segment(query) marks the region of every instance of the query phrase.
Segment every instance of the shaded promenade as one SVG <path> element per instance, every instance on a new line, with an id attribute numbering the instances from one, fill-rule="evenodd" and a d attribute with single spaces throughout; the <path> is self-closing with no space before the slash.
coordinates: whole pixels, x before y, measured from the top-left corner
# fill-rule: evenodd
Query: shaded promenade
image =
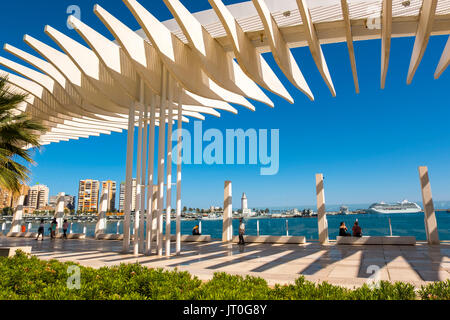
<path id="1" fill-rule="evenodd" d="M 182 254 L 178 256 L 167 257 L 126 255 L 118 253 L 122 248 L 122 241 L 100 241 L 91 239 L 81 240 L 51 240 L 47 239 L 43 242 L 30 239 L 23 239 L 0 237 L 0 246 L 33 246 L 33 255 L 43 259 L 57 259 L 61 261 L 71 261 L 95 268 L 137 262 L 148 267 L 155 268 L 177 269 L 181 271 L 187 271 L 203 280 L 211 279 L 215 272 L 226 272 L 232 274 L 257 276 L 266 279 L 270 285 L 292 283 L 302 274 L 309 281 L 327 281 L 331 283 L 348 287 L 359 286 L 370 280 L 374 268 L 380 268 L 379 279 L 383 280 L 408 282 L 418 286 L 433 281 L 450 279 L 450 241 L 439 245 L 431 246 L 425 243 L 419 243 L 415 246 L 338 246 L 332 243 L 328 245 L 320 245 L 316 243 L 310 243 L 303 245 L 293 245 L 250 244 L 242 248 L 236 245 L 228 245 L 220 242 L 200 243 L 184 243 Z"/>

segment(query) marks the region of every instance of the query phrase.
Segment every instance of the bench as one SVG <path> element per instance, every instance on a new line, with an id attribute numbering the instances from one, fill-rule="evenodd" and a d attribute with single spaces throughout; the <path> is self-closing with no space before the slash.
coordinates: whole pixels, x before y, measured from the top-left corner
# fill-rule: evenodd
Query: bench
<path id="1" fill-rule="evenodd" d="M 200 235 L 196 236 L 190 235 L 181 235 L 181 242 L 210 242 L 211 240 L 211 236 L 209 235 Z M 176 241 L 176 235 L 171 235 L 171 241 Z"/>
<path id="2" fill-rule="evenodd" d="M 95 237 L 96 240 L 123 240 L 124 236 L 123 234 L 97 234 Z M 135 237 L 130 237 L 133 238 Z"/>
<path id="3" fill-rule="evenodd" d="M 211 236 L 209 235 L 191 236 L 193 235 L 181 235 L 181 242 L 210 242 L 211 240 Z M 96 240 L 123 240 L 123 234 L 97 234 L 96 236 Z M 171 240 L 172 242 L 176 241 L 176 235 L 171 235 Z M 131 236 L 131 240 L 133 240 L 135 236 Z M 164 239 L 165 241 L 165 236 Z"/>
<path id="4" fill-rule="evenodd" d="M 338 236 L 336 239 L 336 243 L 339 245 L 416 245 L 416 238 L 413 236 L 374 236 L 352 237 L 344 237 Z"/>
<path id="5" fill-rule="evenodd" d="M 78 239 L 76 240 L 86 239 L 86 235 L 81 233 L 82 234 L 76 233 L 72 233 L 74 234 L 67 234 L 67 239 Z M 59 233 L 57 234 L 56 235 L 56 239 L 63 239 L 63 233 Z"/>
<path id="6" fill-rule="evenodd" d="M 9 237 L 22 238 L 37 238 L 38 234 L 39 233 L 29 232 L 10 232 L 5 236 Z"/>
<path id="7" fill-rule="evenodd" d="M 244 239 L 246 243 L 261 243 L 282 244 L 305 244 L 306 242 L 306 237 L 302 236 L 244 236 Z M 238 236 L 234 236 L 232 241 L 233 243 L 237 243 L 239 242 L 239 238 Z"/>
<path id="8" fill-rule="evenodd" d="M 0 257 L 12 257 L 16 255 L 16 251 L 19 250 L 27 254 L 31 254 L 32 248 L 31 246 L 26 246 L 24 247 L 0 247 Z"/>

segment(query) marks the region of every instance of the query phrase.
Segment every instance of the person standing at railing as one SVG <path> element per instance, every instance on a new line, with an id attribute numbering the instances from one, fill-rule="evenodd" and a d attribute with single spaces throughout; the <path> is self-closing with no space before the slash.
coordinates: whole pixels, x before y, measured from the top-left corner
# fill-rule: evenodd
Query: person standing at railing
<path id="1" fill-rule="evenodd" d="M 239 228 L 239 245 L 245 245 L 244 234 L 245 236 L 245 225 L 243 219 L 244 218 L 240 218 L 239 223 L 240 221 Z"/>

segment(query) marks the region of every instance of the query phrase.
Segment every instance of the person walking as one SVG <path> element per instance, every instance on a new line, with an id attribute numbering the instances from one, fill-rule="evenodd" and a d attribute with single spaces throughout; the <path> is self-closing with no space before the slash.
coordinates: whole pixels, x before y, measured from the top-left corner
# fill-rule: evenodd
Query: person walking
<path id="1" fill-rule="evenodd" d="M 56 234 L 57 224 L 58 224 L 56 219 L 55 217 L 52 221 L 50 229 L 51 229 L 51 238 L 52 240 L 56 238 Z"/>
<path id="2" fill-rule="evenodd" d="M 244 218 L 240 218 L 239 223 L 240 221 L 239 228 L 239 245 L 245 245 L 244 234 L 245 236 L 245 225 L 243 219 Z"/>
<path id="3" fill-rule="evenodd" d="M 39 238 L 39 236 L 42 236 L 41 242 L 42 241 L 44 240 L 44 219 L 42 219 L 41 218 L 40 223 L 38 230 L 38 235 L 36 239 L 36 242 Z"/>
<path id="4" fill-rule="evenodd" d="M 63 239 L 67 239 L 67 233 L 69 225 L 69 224 L 67 220 L 68 219 L 65 219 L 63 225 Z"/>

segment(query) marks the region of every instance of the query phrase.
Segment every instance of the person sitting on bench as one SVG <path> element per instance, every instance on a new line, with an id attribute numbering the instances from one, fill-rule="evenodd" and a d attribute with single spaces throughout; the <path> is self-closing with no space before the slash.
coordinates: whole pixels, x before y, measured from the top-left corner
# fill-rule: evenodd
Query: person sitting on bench
<path id="1" fill-rule="evenodd" d="M 356 220 L 352 229 L 354 238 L 355 237 L 362 237 L 362 230 L 360 226 L 359 225 L 358 220 L 357 222 Z"/>
<path id="2" fill-rule="evenodd" d="M 201 235 L 199 230 L 199 226 L 197 225 L 193 228 L 192 235 L 196 236 L 200 236 Z"/>
<path id="3" fill-rule="evenodd" d="M 351 235 L 348 231 L 347 226 L 346 228 L 345 222 L 341 222 L 340 225 L 339 232 L 339 236 L 344 236 L 342 237 L 351 236 Z"/>

